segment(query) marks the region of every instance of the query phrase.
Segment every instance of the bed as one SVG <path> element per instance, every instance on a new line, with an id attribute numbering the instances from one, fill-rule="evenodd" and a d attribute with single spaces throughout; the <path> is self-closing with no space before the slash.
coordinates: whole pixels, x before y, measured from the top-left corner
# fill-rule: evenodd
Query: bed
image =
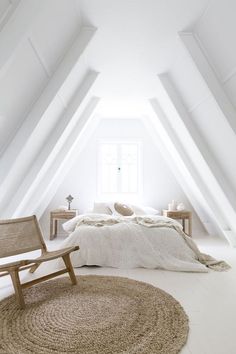
<path id="1" fill-rule="evenodd" d="M 199 272 L 208 272 L 209 268 L 216 268 L 221 269 L 224 262 L 218 262 L 211 257 L 200 252 L 192 239 L 183 233 L 181 224 L 176 221 L 169 218 L 158 215 L 138 215 L 134 214 L 125 216 L 118 214 L 89 213 L 78 216 L 64 224 L 64 228 L 70 233 L 63 243 L 61 247 L 66 247 L 80 245 L 80 250 L 71 255 L 71 259 L 74 267 L 89 266 L 94 265 L 99 266 L 121 268 L 136 268 L 141 267 L 151 269 L 162 269 L 174 271 Z"/>

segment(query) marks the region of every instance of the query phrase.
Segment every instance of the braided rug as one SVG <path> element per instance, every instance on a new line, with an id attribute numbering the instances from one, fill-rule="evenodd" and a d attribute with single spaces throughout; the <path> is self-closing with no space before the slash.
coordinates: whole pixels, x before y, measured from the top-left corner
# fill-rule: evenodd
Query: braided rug
<path id="1" fill-rule="evenodd" d="M 65 277 L 39 284 L 31 288 L 24 290 L 26 305 L 25 311 L 19 309 L 14 296 L 9 297 L 0 302 L 0 354 L 7 354 L 68 354 L 80 353 L 85 354 L 112 354 L 116 353 L 129 354 L 141 353 L 146 354 L 170 354 L 179 353 L 187 339 L 188 331 L 188 319 L 181 305 L 171 296 L 165 292 L 148 284 L 121 277 L 99 276 L 78 276 L 78 285 L 72 287 L 69 278 Z"/>

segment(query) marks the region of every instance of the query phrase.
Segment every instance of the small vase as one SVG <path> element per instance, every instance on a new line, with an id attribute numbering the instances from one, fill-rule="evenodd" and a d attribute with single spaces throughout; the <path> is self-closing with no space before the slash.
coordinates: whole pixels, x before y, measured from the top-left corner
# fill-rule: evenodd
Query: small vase
<path id="1" fill-rule="evenodd" d="M 173 211 L 176 210 L 176 204 L 175 200 L 172 200 L 172 202 L 168 204 L 168 209 L 169 211 Z"/>
<path id="2" fill-rule="evenodd" d="M 177 206 L 177 210 L 181 211 L 185 209 L 185 207 L 183 203 L 179 203 Z"/>
<path id="3" fill-rule="evenodd" d="M 172 203 L 172 210 L 176 210 L 176 208 L 177 204 L 175 200 L 172 200 L 171 205 Z"/>

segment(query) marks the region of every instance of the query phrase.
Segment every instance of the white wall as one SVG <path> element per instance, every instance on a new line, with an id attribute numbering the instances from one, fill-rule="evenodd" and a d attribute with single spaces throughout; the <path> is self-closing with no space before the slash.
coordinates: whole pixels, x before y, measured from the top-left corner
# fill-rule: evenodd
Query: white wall
<path id="1" fill-rule="evenodd" d="M 166 208 L 168 203 L 173 199 L 184 203 L 188 209 L 193 210 L 182 189 L 178 184 L 162 156 L 150 138 L 141 120 L 135 119 L 113 118 L 115 119 L 102 119 L 99 124 L 93 135 L 88 142 L 86 147 L 82 152 L 75 160 L 74 165 L 45 212 L 40 221 L 45 235 L 48 235 L 49 227 L 49 217 L 50 211 L 61 205 L 65 205 L 65 198 L 69 193 L 75 198 L 72 204 L 72 208 L 78 208 L 81 213 L 93 208 L 93 203 L 97 198 L 97 150 L 100 139 L 123 139 L 127 138 L 141 141 L 143 148 L 143 194 L 140 201 L 142 204 L 151 206 L 160 210 Z M 195 236 L 202 235 L 205 231 L 194 211 L 193 230 Z"/>

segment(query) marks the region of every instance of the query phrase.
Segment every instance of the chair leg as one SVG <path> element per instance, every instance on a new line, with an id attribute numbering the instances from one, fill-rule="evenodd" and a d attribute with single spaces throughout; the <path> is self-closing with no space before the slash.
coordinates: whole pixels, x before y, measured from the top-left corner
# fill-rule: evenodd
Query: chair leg
<path id="1" fill-rule="evenodd" d="M 71 280 L 72 284 L 75 285 L 77 284 L 77 280 L 75 275 L 73 267 L 71 263 L 70 256 L 69 254 L 62 256 L 63 260 L 65 264 Z"/>
<path id="2" fill-rule="evenodd" d="M 16 297 L 19 303 L 21 309 L 24 309 L 25 307 L 25 303 L 23 295 L 20 281 L 19 276 L 18 270 L 11 270 L 13 271 L 9 271 L 11 277 L 15 292 Z"/>
<path id="3" fill-rule="evenodd" d="M 29 269 L 29 271 L 30 273 L 34 273 L 39 266 L 41 264 L 39 263 L 35 264 Z"/>

